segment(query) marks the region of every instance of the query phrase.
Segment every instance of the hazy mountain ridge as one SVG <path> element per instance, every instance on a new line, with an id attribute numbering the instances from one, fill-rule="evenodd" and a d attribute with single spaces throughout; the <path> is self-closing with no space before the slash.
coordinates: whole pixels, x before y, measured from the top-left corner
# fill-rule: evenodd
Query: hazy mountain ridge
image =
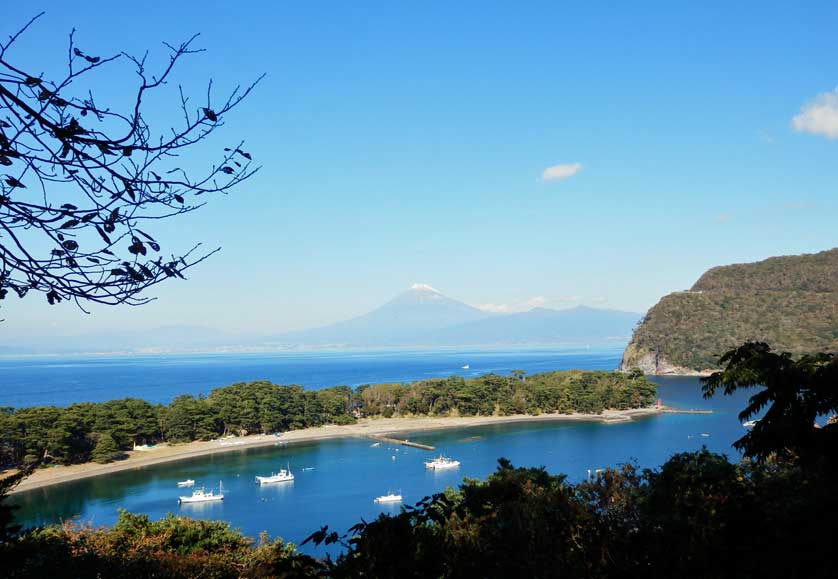
<path id="1" fill-rule="evenodd" d="M 415 284 L 381 306 L 355 318 L 316 328 L 263 336 L 225 332 L 202 326 L 169 326 L 145 330 L 112 332 L 59 337 L 35 343 L 22 341 L 11 344 L 0 344 L 0 355 L 101 354 L 223 352 L 258 352 L 297 349 L 484 346 L 523 345 L 598 344 L 620 340 L 627 341 L 641 314 L 585 307 L 559 310 L 538 307 L 525 312 L 509 314 L 490 313 L 446 296 L 426 284 Z"/>
<path id="2" fill-rule="evenodd" d="M 632 329 L 641 318 L 641 314 L 579 306 L 571 309 L 557 310 L 540 307 L 525 312 L 503 315 L 445 328 L 434 336 L 435 343 L 466 344 L 541 343 L 556 343 L 597 341 L 626 338 L 630 335 Z"/>
<path id="3" fill-rule="evenodd" d="M 582 307 L 565 310 L 538 308 L 516 314 L 495 314 L 486 312 L 445 296 L 427 285 L 417 284 L 384 305 L 356 318 L 315 329 L 281 334 L 270 341 L 287 346 L 432 346 L 580 343 L 630 337 L 632 329 L 640 318 L 640 314 Z"/>
<path id="4" fill-rule="evenodd" d="M 624 354 L 620 369 L 627 370 L 635 366 L 650 374 L 679 374 L 702 373 L 714 370 L 719 355 L 747 340 L 766 341 L 776 350 L 801 354 L 822 351 L 838 351 L 838 248 L 813 254 L 774 257 L 757 262 L 716 267 L 709 270 L 686 292 L 676 292 L 663 297 L 648 313 L 635 332 Z"/>

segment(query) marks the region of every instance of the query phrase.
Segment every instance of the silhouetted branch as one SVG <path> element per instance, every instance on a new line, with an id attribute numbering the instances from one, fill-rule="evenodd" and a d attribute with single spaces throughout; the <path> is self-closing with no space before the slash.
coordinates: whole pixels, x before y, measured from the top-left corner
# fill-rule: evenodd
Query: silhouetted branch
<path id="1" fill-rule="evenodd" d="M 89 55 L 76 46 L 75 29 L 69 35 L 67 71 L 63 79 L 51 80 L 12 65 L 9 49 L 42 14 L 38 14 L 0 46 L 0 286 L 0 300 L 11 291 L 22 297 L 32 291 L 43 293 L 50 304 L 73 299 L 82 309 L 85 302 L 138 305 L 150 301 L 140 293 L 168 278 L 184 278 L 184 272 L 216 252 L 198 253 L 199 243 L 186 253 L 163 258 L 159 241 L 142 226 L 190 212 L 204 205 L 194 197 L 210 193 L 225 193 L 255 173 L 251 155 L 242 149 L 244 142 L 224 149 L 216 162 L 197 174 L 174 163 L 182 151 L 209 137 L 223 122 L 223 117 L 247 97 L 262 77 L 244 88 L 238 86 L 224 99 L 213 98 L 213 81 L 208 82 L 206 104 L 195 108 L 178 85 L 182 125 L 157 131 L 144 116 L 143 102 L 151 92 L 166 86 L 182 58 L 203 51 L 193 46 L 198 34 L 178 46 L 164 43 L 169 52 L 168 62 L 157 75 L 148 70 L 146 53 L 141 58 L 122 53 L 105 57 Z M 129 110 L 120 112 L 95 101 L 91 88 L 75 90 L 92 70 L 125 61 L 134 65 L 139 82 Z"/>

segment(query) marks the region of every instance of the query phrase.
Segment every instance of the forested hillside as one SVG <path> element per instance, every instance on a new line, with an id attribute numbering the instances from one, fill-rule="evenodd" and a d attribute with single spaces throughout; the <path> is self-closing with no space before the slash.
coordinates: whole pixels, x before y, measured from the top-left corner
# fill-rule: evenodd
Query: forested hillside
<path id="1" fill-rule="evenodd" d="M 73 404 L 65 408 L 52 406 L 0 409 L 0 467 L 33 464 L 70 464 L 90 461 L 107 462 L 118 459 L 137 444 L 175 443 L 214 439 L 221 436 L 279 432 L 327 424 L 345 424 L 355 422 L 358 417 L 425 415 L 503 415 L 554 412 L 565 413 L 580 412 L 597 414 L 606 409 L 624 409 L 648 406 L 654 402 L 657 387 L 642 376 L 600 371 L 565 371 L 529 375 L 515 371 L 510 377 L 491 374 L 469 379 L 454 377 L 406 383 L 366 385 L 353 389 L 345 385 L 309 391 L 298 385 L 282 386 L 263 381 L 235 384 L 213 390 L 207 398 L 181 395 L 167 405 L 154 405 L 142 400 L 129 398 L 101 403 Z"/>
<path id="2" fill-rule="evenodd" d="M 621 368 L 627 370 L 637 367 L 648 373 L 657 374 L 698 372 L 715 369 L 719 355 L 737 344 L 750 340 L 768 342 L 777 350 L 800 354 L 822 351 L 838 352 L 838 248 L 814 254 L 777 257 L 754 263 L 717 267 L 709 270 L 686 292 L 678 292 L 666 296 L 650 310 L 636 331 L 624 355 Z"/>

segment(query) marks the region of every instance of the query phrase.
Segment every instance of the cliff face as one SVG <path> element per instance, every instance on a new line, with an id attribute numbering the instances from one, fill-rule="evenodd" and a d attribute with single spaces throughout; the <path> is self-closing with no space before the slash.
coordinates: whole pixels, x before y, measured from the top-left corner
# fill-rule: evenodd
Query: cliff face
<path id="1" fill-rule="evenodd" d="M 777 257 L 754 263 L 733 265 L 713 268 L 704 274 L 689 291 L 669 294 L 651 309 L 636 330 L 624 354 L 620 369 L 639 368 L 648 374 L 703 374 L 718 369 L 716 362 L 720 355 L 747 340 L 766 341 L 776 350 L 800 354 L 821 351 L 838 351 L 838 248 L 816 254 Z"/>
<path id="2" fill-rule="evenodd" d="M 705 375 L 711 373 L 711 369 L 698 370 L 676 365 L 667 359 L 666 355 L 655 351 L 639 349 L 632 342 L 627 347 L 621 360 L 620 370 L 626 372 L 636 368 L 641 370 L 645 375 Z"/>

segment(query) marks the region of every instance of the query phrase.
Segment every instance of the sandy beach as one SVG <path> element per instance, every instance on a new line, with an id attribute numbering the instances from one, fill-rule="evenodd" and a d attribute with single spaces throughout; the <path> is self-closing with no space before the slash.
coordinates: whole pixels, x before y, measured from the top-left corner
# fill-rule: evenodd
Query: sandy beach
<path id="1" fill-rule="evenodd" d="M 622 411 L 608 410 L 599 415 L 587 414 L 557 414 L 467 417 L 431 417 L 362 419 L 355 424 L 342 426 L 332 425 L 296 430 L 276 435 L 255 435 L 211 441 L 200 441 L 175 445 L 159 445 L 146 450 L 135 450 L 127 453 L 129 458 L 112 463 L 105 464 L 89 463 L 67 466 L 57 466 L 39 469 L 11 492 L 23 492 L 51 485 L 169 462 L 250 448 L 287 443 L 301 443 L 348 437 L 363 437 L 371 435 L 382 435 L 396 436 L 412 432 L 428 431 L 507 423 L 548 421 L 559 422 L 590 421 L 608 423 L 620 423 L 673 411 L 668 408 L 649 407 Z"/>

